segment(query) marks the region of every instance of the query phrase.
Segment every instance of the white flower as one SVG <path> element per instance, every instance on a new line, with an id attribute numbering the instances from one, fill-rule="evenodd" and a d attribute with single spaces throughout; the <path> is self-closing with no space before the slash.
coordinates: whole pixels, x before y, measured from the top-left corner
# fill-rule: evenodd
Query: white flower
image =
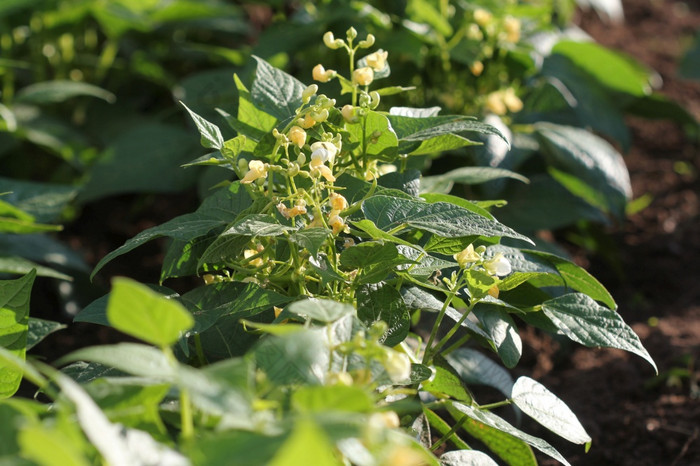
<path id="1" fill-rule="evenodd" d="M 483 265 L 487 272 L 491 275 L 501 276 L 505 276 L 511 273 L 512 269 L 511 265 L 507 258 L 504 257 L 502 253 L 498 252 L 491 260 L 484 261 Z"/>
<path id="2" fill-rule="evenodd" d="M 336 146 L 329 142 L 323 142 L 319 141 L 312 144 L 310 148 L 312 152 L 310 157 L 313 159 L 319 159 L 323 163 L 329 162 L 332 163 L 338 150 Z"/>

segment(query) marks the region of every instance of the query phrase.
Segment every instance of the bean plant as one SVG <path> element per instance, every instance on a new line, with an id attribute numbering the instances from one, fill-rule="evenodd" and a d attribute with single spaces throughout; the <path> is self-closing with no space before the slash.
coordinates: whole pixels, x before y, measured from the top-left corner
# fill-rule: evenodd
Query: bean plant
<path id="1" fill-rule="evenodd" d="M 440 108 L 383 107 L 382 99 L 411 90 L 401 86 L 380 86 L 390 74 L 391 50 L 383 50 L 372 35 L 361 36 L 351 27 L 341 39 L 326 31 L 322 44 L 344 57 L 347 68 L 334 70 L 320 63 L 307 72 L 317 82 L 335 85 L 336 97 L 320 94 L 317 83 L 307 85 L 256 56 L 250 82 L 233 75 L 238 97 L 237 114 L 218 113 L 238 135 L 225 140 L 219 127 L 185 106 L 209 152 L 185 166 L 213 165 L 228 171 L 230 180 L 214 187 L 197 210 L 142 232 L 102 259 L 93 275 L 110 261 L 157 237 L 170 237 L 158 286 L 143 284 L 125 277 L 114 278 L 111 292 L 84 309 L 74 320 L 110 326 L 140 341 L 82 348 L 60 359 L 54 367 L 24 358 L 27 345 L 47 332 L 30 325 L 28 303 L 33 274 L 0 283 L 0 395 L 0 425 L 3 433 L 0 460 L 12 464 L 126 464 L 422 465 L 513 464 L 538 464 L 532 449 L 568 464 L 554 446 L 516 427 L 523 413 L 563 438 L 589 449 L 592 439 L 567 405 L 540 383 L 525 375 L 513 380 L 510 371 L 523 355 L 518 325 L 530 325 L 590 347 L 615 347 L 637 354 L 656 367 L 632 329 L 617 314 L 615 300 L 595 278 L 570 261 L 538 249 L 533 240 L 499 222 L 494 215 L 498 201 L 474 201 L 421 189 L 422 178 L 414 159 L 471 145 L 482 135 L 504 138 L 495 127 L 464 115 L 440 115 Z M 526 181 L 522 176 L 504 169 L 480 167 L 469 172 L 474 182 L 505 177 Z M 180 294 L 163 285 L 169 278 L 192 277 L 199 285 Z M 13 398 L 22 377 L 39 387 L 37 400 Z"/>

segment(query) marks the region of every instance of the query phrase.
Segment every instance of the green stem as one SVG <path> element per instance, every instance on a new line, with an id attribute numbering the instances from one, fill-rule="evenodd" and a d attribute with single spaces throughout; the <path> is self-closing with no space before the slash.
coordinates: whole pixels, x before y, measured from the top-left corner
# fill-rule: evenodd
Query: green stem
<path id="1" fill-rule="evenodd" d="M 512 404 L 512 400 L 511 399 L 507 399 L 502 401 L 484 405 L 481 405 L 477 408 L 480 410 L 491 410 L 499 407 L 506 406 Z"/>
<path id="2" fill-rule="evenodd" d="M 434 443 L 430 448 L 431 452 L 435 451 L 444 443 L 451 438 L 464 423 L 469 418 L 467 415 L 463 415 L 453 426 L 450 430 Z"/>
<path id="3" fill-rule="evenodd" d="M 194 437 L 194 426 L 192 410 L 190 398 L 188 390 L 182 387 L 178 387 L 180 394 L 180 407 L 181 429 L 181 436 L 183 440 L 188 440 Z M 161 350 L 169 362 L 174 368 L 178 363 L 172 350 L 169 346 L 162 346 Z"/>
<path id="4" fill-rule="evenodd" d="M 201 341 L 201 337 L 199 333 L 194 334 L 195 349 L 196 353 L 200 366 L 203 366 L 207 364 L 206 359 L 204 354 L 202 345 Z"/>
<path id="5" fill-rule="evenodd" d="M 461 326 L 463 322 L 467 319 L 477 301 L 473 301 L 475 302 L 471 303 L 460 319 L 453 326 L 447 333 L 434 347 L 433 352 L 436 353 L 439 349 L 445 345 Z"/>

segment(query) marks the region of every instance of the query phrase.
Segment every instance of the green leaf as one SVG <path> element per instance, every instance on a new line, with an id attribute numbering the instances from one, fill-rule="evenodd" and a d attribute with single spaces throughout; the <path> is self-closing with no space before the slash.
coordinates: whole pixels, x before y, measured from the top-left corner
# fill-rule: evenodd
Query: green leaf
<path id="1" fill-rule="evenodd" d="M 447 406 L 448 411 L 455 420 L 461 423 L 461 427 L 473 437 L 480 441 L 509 465 L 528 466 L 537 466 L 538 463 L 532 450 L 525 442 L 505 432 L 468 417 L 451 406 Z"/>
<path id="2" fill-rule="evenodd" d="M 286 232 L 295 228 L 291 226 L 283 225 L 274 218 L 268 215 L 262 214 L 252 214 L 244 217 L 236 221 L 223 232 L 220 237 L 235 235 L 257 237 L 269 237 L 282 235 Z"/>
<path id="3" fill-rule="evenodd" d="M 650 93 L 651 89 L 649 84 L 650 72 L 632 58 L 593 42 L 559 41 L 552 49 L 553 54 L 563 55 L 571 60 L 580 68 L 591 75 L 602 85 L 611 90 L 641 97 Z"/>
<path id="4" fill-rule="evenodd" d="M 195 324 L 190 333 L 202 333 L 216 323 L 218 319 L 228 316 L 237 316 L 249 318 L 277 306 L 283 306 L 294 299 L 261 287 L 255 283 L 225 282 L 196 288 L 184 294 L 181 299 L 182 303 L 189 309 L 195 320 Z"/>
<path id="5" fill-rule="evenodd" d="M 365 157 L 376 158 L 376 159 L 389 162 L 394 160 L 398 154 L 397 150 L 398 140 L 396 134 L 392 128 L 387 116 L 370 110 L 363 119 L 357 124 L 349 125 L 348 131 L 352 137 L 352 141 L 359 144 L 359 157 Z"/>
<path id="6" fill-rule="evenodd" d="M 79 96 L 89 96 L 98 98 L 110 103 L 116 102 L 116 96 L 109 91 L 88 83 L 75 81 L 54 80 L 29 85 L 19 91 L 15 100 L 17 102 L 42 105 L 63 102 L 71 98 Z"/>
<path id="7" fill-rule="evenodd" d="M 452 37 L 453 29 L 446 17 L 430 2 L 426 0 L 409 0 L 407 6 L 406 12 L 412 21 L 429 25 L 432 29 L 444 38 Z"/>
<path id="8" fill-rule="evenodd" d="M 361 242 L 344 250 L 340 255 L 340 263 L 342 267 L 349 270 L 367 267 L 378 263 L 394 261 L 399 255 L 397 248 L 394 244 L 377 241 Z"/>
<path id="9" fill-rule="evenodd" d="M 289 240 L 298 246 L 307 250 L 314 256 L 317 255 L 321 247 L 325 244 L 326 240 L 331 233 L 331 230 L 324 228 L 308 228 L 299 230 L 290 235 Z"/>
<path id="10" fill-rule="evenodd" d="M 592 440 L 569 407 L 545 387 L 536 381 L 526 376 L 521 376 L 516 381 L 513 387 L 511 398 L 514 404 L 531 417 L 550 430 L 573 443 L 580 444 L 590 443 Z"/>
<path id="11" fill-rule="evenodd" d="M 480 384 L 490 386 L 498 390 L 507 397 L 510 397 L 512 391 L 513 381 L 508 372 L 499 365 L 479 352 L 471 349 L 464 348 L 460 348 L 447 355 L 446 359 L 464 381 L 473 384 Z"/>
<path id="12" fill-rule="evenodd" d="M 626 202 L 632 198 L 632 190 L 628 170 L 621 155 L 606 141 L 588 131 L 582 129 L 545 123 L 537 123 L 535 133 L 541 145 L 541 149 L 552 164 L 575 176 L 602 193 L 607 201 L 608 210 L 619 218 L 624 218 L 624 209 Z M 569 182 L 564 187 L 571 186 L 574 194 L 580 190 Z"/>
<path id="13" fill-rule="evenodd" d="M 493 413 L 469 406 L 453 401 L 452 405 L 455 409 L 475 420 L 513 436 L 523 441 L 547 455 L 559 461 L 565 465 L 571 466 L 562 455 L 547 442 L 539 438 L 524 433 Z"/>
<path id="14" fill-rule="evenodd" d="M 67 328 L 67 326 L 58 322 L 51 321 L 37 318 L 29 317 L 27 337 L 26 348 L 28 350 L 32 348 L 50 334 L 62 329 Z"/>
<path id="15" fill-rule="evenodd" d="M 473 311 L 490 337 L 494 344 L 498 354 L 506 367 L 513 368 L 518 362 L 522 354 L 522 341 L 520 337 L 515 322 L 502 307 L 486 303 L 479 303 L 475 307 Z"/>
<path id="16" fill-rule="evenodd" d="M 306 86 L 295 78 L 288 74 L 272 66 L 260 57 L 253 56 L 257 65 L 255 76 L 250 92 L 252 100 L 255 106 L 267 113 L 274 116 L 279 120 L 284 120 L 295 115 L 296 109 L 300 107 L 302 103 L 301 96 Z"/>
<path id="17" fill-rule="evenodd" d="M 454 451 L 450 451 L 445 453 L 440 456 L 440 463 L 444 466 L 497 466 L 498 464 L 486 454 L 482 452 L 474 450 L 456 450 Z"/>
<path id="18" fill-rule="evenodd" d="M 201 136 L 200 142 L 203 147 L 221 150 L 224 144 L 224 140 L 220 130 L 216 125 L 208 121 L 194 112 L 181 101 L 180 103 L 188 112 L 195 124 Z"/>
<path id="19" fill-rule="evenodd" d="M 440 270 L 457 266 L 456 262 L 446 260 L 429 255 L 413 247 L 407 247 L 400 244 L 397 249 L 401 255 L 412 261 L 412 264 L 406 264 L 396 267 L 400 270 L 405 271 L 410 275 L 418 279 L 427 280 Z"/>
<path id="20" fill-rule="evenodd" d="M 497 222 L 490 220 L 461 207 L 452 204 L 441 202 L 430 204 L 416 200 L 403 199 L 386 196 L 374 196 L 365 200 L 362 205 L 362 210 L 368 220 L 372 221 L 377 227 L 384 231 L 394 231 L 408 226 L 427 231 L 443 237 L 454 238 L 472 235 L 478 235 L 488 237 L 509 237 L 533 243 L 528 238 Z"/>
<path id="21" fill-rule="evenodd" d="M 658 369 L 652 358 L 642 345 L 638 337 L 617 312 L 601 306 L 590 297 L 581 293 L 571 293 L 566 295 L 546 301 L 542 305 L 542 312 L 568 337 L 574 341 L 589 347 L 608 347 L 622 349 L 638 355 L 650 363 L 658 375 Z"/>
<path id="22" fill-rule="evenodd" d="M 604 286 L 584 269 L 573 263 L 556 255 L 534 250 L 519 249 L 498 245 L 487 247 L 486 257 L 489 258 L 500 252 L 511 264 L 513 272 L 535 272 L 545 274 L 531 280 L 538 286 L 563 286 L 581 292 L 606 305 L 611 309 L 616 309 L 617 306 L 613 298 Z"/>
<path id="23" fill-rule="evenodd" d="M 530 182 L 527 178 L 515 172 L 501 168 L 489 167 L 461 167 L 440 175 L 430 176 L 426 176 L 421 179 L 421 191 L 428 193 L 435 191 L 434 187 L 441 184 L 446 184 L 451 187 L 453 183 L 457 183 L 471 185 L 483 183 L 497 179 L 508 178 L 517 180 L 526 183 Z"/>
<path id="24" fill-rule="evenodd" d="M 114 368 L 126 373 L 151 379 L 163 381 L 171 381 L 175 379 L 176 370 L 163 352 L 154 347 L 135 343 L 120 343 L 113 345 L 105 345 L 83 348 L 72 352 L 62 357 L 56 362 L 58 366 L 77 361 L 86 361 Z"/>
<path id="25" fill-rule="evenodd" d="M 102 297 L 98 298 L 83 308 L 73 319 L 74 322 L 84 322 L 107 326 L 111 326 L 107 316 L 107 309 L 110 296 L 110 292 Z M 180 296 L 171 289 L 161 286 L 148 284 L 147 287 L 156 292 L 169 298 L 174 298 Z"/>
<path id="26" fill-rule="evenodd" d="M 407 336 L 410 329 L 410 316 L 401 295 L 394 287 L 387 285 L 380 285 L 376 286 L 368 285 L 361 288 L 357 294 L 357 315 L 369 328 L 374 322 L 383 321 L 389 327 L 380 340 L 384 345 L 392 347 L 402 342 Z"/>
<path id="27" fill-rule="evenodd" d="M 73 280 L 71 276 L 59 272 L 51 268 L 39 265 L 22 257 L 6 257 L 0 255 L 0 272 L 4 273 L 24 275 L 35 269 L 37 276 L 50 277 L 68 281 Z"/>
<path id="28" fill-rule="evenodd" d="M 0 280 L 0 347 L 7 349 L 12 355 L 23 361 L 26 354 L 29 319 L 29 305 L 32 286 L 37 272 L 32 271 L 25 276 L 15 280 Z M 23 371 L 4 360 L 0 360 L 0 399 L 12 396 L 17 390 L 22 379 Z"/>
<path id="29" fill-rule="evenodd" d="M 126 253 L 147 242 L 158 237 L 167 236 L 177 240 L 189 241 L 195 238 L 205 235 L 215 228 L 224 226 L 230 222 L 252 202 L 244 188 L 238 183 L 234 183 L 227 189 L 222 189 L 204 201 L 196 212 L 177 217 L 161 225 L 145 230 L 129 240 L 123 245 L 102 258 L 91 274 L 92 279 L 102 267 L 114 258 Z"/>
<path id="30" fill-rule="evenodd" d="M 423 407 L 423 412 L 431 427 L 432 427 L 443 436 L 447 434 L 452 430 L 451 426 L 434 412 L 424 406 Z M 449 441 L 453 443 L 458 449 L 468 449 L 469 445 L 454 432 L 449 436 Z"/>
<path id="31" fill-rule="evenodd" d="M 2 200 L 11 204 L 33 217 L 36 222 L 52 222 L 58 219 L 66 206 L 78 195 L 78 188 L 68 185 L 34 182 L 0 177 L 0 193 L 9 192 L 2 196 Z"/>
<path id="32" fill-rule="evenodd" d="M 313 386 L 301 387 L 293 393 L 291 402 L 293 407 L 296 411 L 308 413 L 322 413 L 330 411 L 371 412 L 374 407 L 373 397 L 364 389 L 360 387 L 354 386 L 332 385 L 334 386 Z"/>
<path id="33" fill-rule="evenodd" d="M 194 324 L 194 319 L 186 309 L 178 302 L 153 291 L 144 285 L 130 279 L 121 277 L 113 279 L 113 287 L 109 300 L 107 310 L 107 316 L 111 325 L 118 330 L 145 341 L 161 347 L 169 346 L 175 343 L 185 331 L 189 330 Z"/>
<path id="34" fill-rule="evenodd" d="M 452 368 L 447 361 L 438 354 L 433 360 L 434 376 L 427 381 L 422 383 L 422 388 L 427 391 L 433 394 L 438 398 L 444 398 L 445 396 L 471 404 L 472 397 L 467 390 L 455 369 Z"/>
<path id="35" fill-rule="evenodd" d="M 340 466 L 343 464 L 338 457 L 336 448 L 330 441 L 323 429 L 310 418 L 300 418 L 296 423 L 290 435 L 277 451 L 273 459 L 268 464 L 271 466 L 295 466 L 303 464 L 322 466 Z"/>
<path id="36" fill-rule="evenodd" d="M 40 423 L 25 426 L 20 432 L 18 438 L 22 456 L 32 460 L 32 464 L 40 464 L 48 466 L 57 466 L 70 464 L 77 466 L 88 466 L 90 463 L 75 443 L 73 432 L 65 432 L 57 426 L 50 426 Z"/>
<path id="37" fill-rule="evenodd" d="M 302 317 L 315 320 L 326 323 L 334 322 L 343 317 L 349 315 L 355 315 L 356 311 L 352 305 L 335 301 L 328 299 L 309 298 L 295 302 L 286 307 L 285 310 Z"/>
<path id="38" fill-rule="evenodd" d="M 378 228 L 371 220 L 364 219 L 357 221 L 352 221 L 352 225 L 366 233 L 374 239 L 379 239 L 406 246 L 414 248 L 419 247 L 415 245 L 385 232 Z"/>
<path id="39" fill-rule="evenodd" d="M 303 329 L 296 332 L 281 336 L 271 336 L 263 339 L 255 348 L 254 355 L 257 365 L 267 376 L 274 383 L 278 385 L 293 385 L 297 384 L 320 385 L 324 380 L 329 358 L 325 329 Z"/>

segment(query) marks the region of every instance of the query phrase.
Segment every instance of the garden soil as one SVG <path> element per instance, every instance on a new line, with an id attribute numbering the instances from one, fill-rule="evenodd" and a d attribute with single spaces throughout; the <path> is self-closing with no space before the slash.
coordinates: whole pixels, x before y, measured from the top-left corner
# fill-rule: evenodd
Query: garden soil
<path id="1" fill-rule="evenodd" d="M 658 365 L 661 376 L 655 377 L 652 367 L 637 356 L 616 350 L 582 348 L 529 329 L 523 329 L 524 355 L 515 375 L 528 375 L 542 382 L 571 407 L 594 440 L 588 454 L 582 446 L 572 446 L 535 424 L 524 422 L 523 430 L 548 439 L 573 465 L 666 466 L 700 465 L 700 176 L 700 155 L 696 144 L 675 123 L 629 118 L 634 143 L 624 157 L 630 171 L 635 199 L 646 195 L 652 202 L 622 225 L 608 228 L 601 243 L 607 252 L 598 256 L 573 248 L 574 256 L 608 287 L 619 304 L 619 312 L 634 329 Z M 611 24 L 600 20 L 594 12 L 579 12 L 577 23 L 601 44 L 629 54 L 658 73 L 661 79 L 660 93 L 686 106 L 700 120 L 700 82 L 679 79 L 676 72 L 679 59 L 700 27 L 700 0 L 689 0 L 685 3 L 667 0 L 624 0 L 625 23 Z M 113 197 L 88 208 L 62 233 L 63 240 L 84 253 L 90 266 L 140 231 L 196 208 L 194 192 L 175 195 Z M 51 360 L 77 347 L 123 340 L 115 331 L 86 324 L 75 324 L 51 336 L 32 351 Z M 156 281 L 162 259 L 162 243 L 155 241 L 109 264 L 96 281 L 106 288 L 110 275 L 126 275 L 147 282 Z M 40 302 L 53 292 L 42 281 L 33 295 L 34 308 L 55 309 L 55 303 Z M 559 464 L 538 454 L 542 465 Z M 31 397 L 32 389 L 23 386 L 23 393 Z M 53 313 L 38 317 L 57 319 Z M 78 282 L 75 287 L 92 288 Z M 179 284 L 168 282 L 176 290 Z"/>

